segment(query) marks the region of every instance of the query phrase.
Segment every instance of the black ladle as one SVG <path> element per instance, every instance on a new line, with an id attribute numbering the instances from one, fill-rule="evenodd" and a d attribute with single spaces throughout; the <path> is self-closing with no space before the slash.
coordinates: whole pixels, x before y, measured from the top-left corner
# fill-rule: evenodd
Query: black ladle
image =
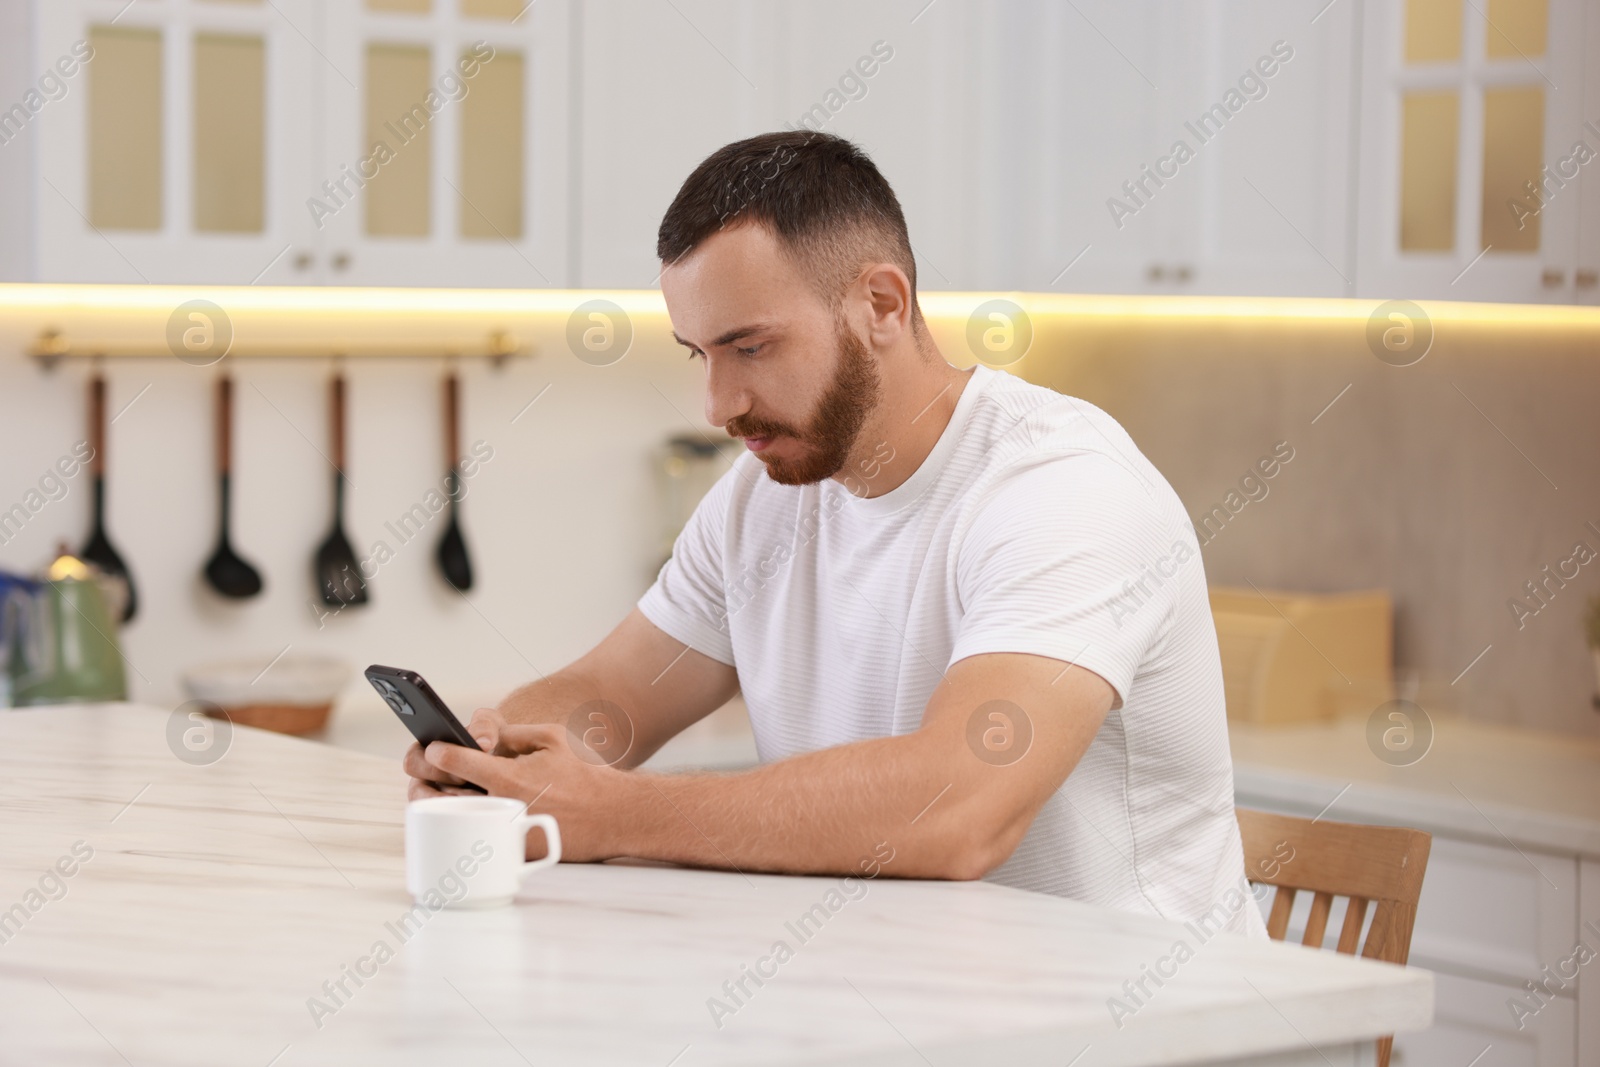
<path id="1" fill-rule="evenodd" d="M 332 530 L 317 550 L 314 569 L 322 600 L 330 606 L 340 607 L 367 604 L 369 596 L 355 553 L 343 530 L 345 444 L 344 378 L 336 373 L 331 382 L 330 395 L 331 435 L 335 470 L 333 486 L 334 514 Z"/>
<path id="2" fill-rule="evenodd" d="M 92 525 L 89 539 L 78 555 L 81 559 L 96 566 L 102 573 L 119 581 L 126 588 L 126 601 L 120 620 L 125 623 L 131 621 L 136 613 L 138 605 L 136 586 L 126 565 L 109 540 L 105 528 L 104 454 L 105 450 L 105 380 L 98 372 L 90 379 L 89 398 L 89 432 L 92 451 L 90 462 L 92 481 Z"/>
<path id="3" fill-rule="evenodd" d="M 473 585 L 473 573 L 468 550 L 458 522 L 459 502 L 462 495 L 458 430 L 459 424 L 458 377 L 452 372 L 446 375 L 443 388 L 445 441 L 448 467 L 446 478 L 446 487 L 449 494 L 449 519 L 447 527 L 437 547 L 436 556 L 439 567 L 446 581 L 458 591 L 465 592 Z"/>
<path id="4" fill-rule="evenodd" d="M 222 596 L 238 599 L 248 598 L 259 594 L 264 586 L 258 571 L 234 552 L 230 542 L 231 482 L 231 443 L 232 399 L 231 378 L 225 375 L 219 378 L 217 385 L 217 453 L 220 513 L 218 546 L 204 568 L 205 579 Z"/>

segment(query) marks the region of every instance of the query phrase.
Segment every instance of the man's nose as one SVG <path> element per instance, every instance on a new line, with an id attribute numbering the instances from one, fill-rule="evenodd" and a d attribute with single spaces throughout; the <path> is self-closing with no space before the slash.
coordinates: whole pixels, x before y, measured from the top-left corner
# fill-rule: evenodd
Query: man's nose
<path id="1" fill-rule="evenodd" d="M 706 357 L 705 417 L 713 426 L 724 427 L 731 420 L 749 412 L 751 405 L 750 396 L 739 375 L 720 363 L 715 357 Z"/>

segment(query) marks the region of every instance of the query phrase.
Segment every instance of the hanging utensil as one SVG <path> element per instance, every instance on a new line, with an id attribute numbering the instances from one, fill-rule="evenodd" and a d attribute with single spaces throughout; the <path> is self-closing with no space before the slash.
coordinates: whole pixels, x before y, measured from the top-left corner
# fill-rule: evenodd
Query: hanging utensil
<path id="1" fill-rule="evenodd" d="M 331 440 L 335 469 L 333 487 L 334 516 L 332 530 L 316 552 L 315 572 L 323 602 L 333 606 L 363 605 L 369 601 L 368 593 L 356 556 L 343 530 L 345 445 L 345 414 L 344 379 L 342 374 L 334 374 L 330 389 Z"/>
<path id="2" fill-rule="evenodd" d="M 116 580 L 126 592 L 119 621 L 130 622 L 137 612 L 138 602 L 136 587 L 127 566 L 108 538 L 105 528 L 105 497 L 104 484 L 105 462 L 105 379 L 98 372 L 91 377 L 89 385 L 89 433 L 92 452 L 90 463 L 92 482 L 92 525 L 89 538 L 78 557 L 96 566 L 102 573 Z"/>
<path id="3" fill-rule="evenodd" d="M 450 585 L 461 592 L 469 591 L 473 582 L 472 565 L 458 519 L 462 489 L 459 447 L 459 395 L 458 377 L 453 370 L 443 379 L 444 429 L 447 464 L 446 487 L 449 494 L 449 518 L 447 527 L 437 547 L 436 556 L 441 573 Z"/>
<path id="4" fill-rule="evenodd" d="M 237 599 L 249 598 L 261 592 L 263 584 L 259 571 L 235 553 L 230 543 L 232 383 L 229 376 L 223 375 L 217 381 L 217 456 L 220 516 L 218 546 L 205 566 L 204 575 L 209 584 L 221 595 Z"/>

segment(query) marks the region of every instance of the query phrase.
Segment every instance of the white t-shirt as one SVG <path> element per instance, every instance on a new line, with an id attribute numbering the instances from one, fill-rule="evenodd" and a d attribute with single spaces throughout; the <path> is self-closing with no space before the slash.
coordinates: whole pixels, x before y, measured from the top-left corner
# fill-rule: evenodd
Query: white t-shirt
<path id="1" fill-rule="evenodd" d="M 1177 495 L 1114 419 L 1087 403 L 981 366 L 976 368 L 935 448 L 903 485 L 866 499 L 832 480 L 797 488 L 772 482 L 755 455 L 742 456 L 699 505 L 639 609 L 660 629 L 705 655 L 736 668 L 762 761 L 916 730 L 941 674 L 960 659 L 986 653 L 1030 653 L 1089 668 L 1115 688 L 1118 703 L 1063 786 L 1044 804 L 1014 855 L 987 877 L 1003 884 L 1263 937 L 1265 928 L 1246 884 L 1234 800 L 1220 661 L 1203 568 L 1193 528 Z M 863 483 L 902 462 L 886 444 L 856 477 Z M 930 798 L 907 796 L 908 815 Z"/>

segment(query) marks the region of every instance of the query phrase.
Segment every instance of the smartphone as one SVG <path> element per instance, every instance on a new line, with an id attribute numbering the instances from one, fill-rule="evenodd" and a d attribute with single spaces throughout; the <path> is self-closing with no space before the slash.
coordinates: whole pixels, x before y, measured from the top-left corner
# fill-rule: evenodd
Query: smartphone
<path id="1" fill-rule="evenodd" d="M 481 747 L 425 680 L 417 672 L 380 665 L 371 665 L 364 672 L 365 676 L 401 721 L 424 748 L 432 742 L 441 741 L 481 751 Z M 468 781 L 462 787 L 481 792 L 485 790 Z"/>

